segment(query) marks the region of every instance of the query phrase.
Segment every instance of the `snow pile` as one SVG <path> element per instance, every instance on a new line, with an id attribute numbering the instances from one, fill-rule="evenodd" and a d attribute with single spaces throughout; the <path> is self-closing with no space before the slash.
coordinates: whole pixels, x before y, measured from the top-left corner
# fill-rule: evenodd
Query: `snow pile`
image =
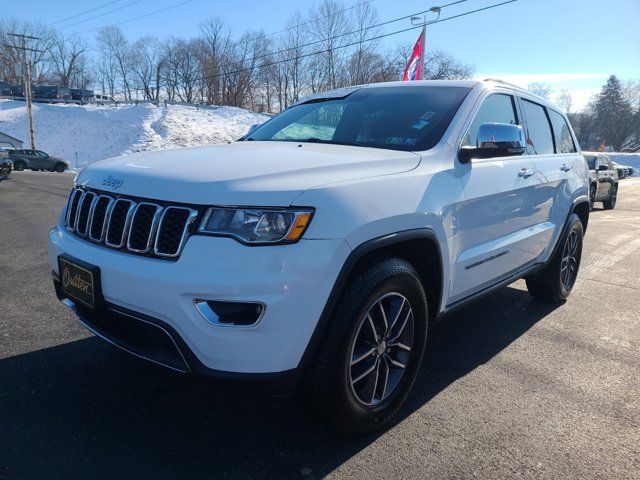
<path id="1" fill-rule="evenodd" d="M 605 152 L 605 155 L 610 158 L 610 160 L 617 163 L 621 165 L 630 166 L 634 168 L 634 176 L 640 176 L 640 153 L 629 153 Z"/>
<path id="2" fill-rule="evenodd" d="M 114 106 L 45 104 L 33 104 L 36 135 L 36 147 L 52 155 L 66 159 L 74 166 L 134 152 L 223 143 L 237 139 L 246 133 L 250 125 L 266 121 L 269 117 L 233 107 L 205 108 L 178 105 L 158 106 L 147 104 Z M 29 148 L 29 138 L 25 103 L 20 101 L 0 100 L 0 131 L 24 141 L 24 148 Z"/>

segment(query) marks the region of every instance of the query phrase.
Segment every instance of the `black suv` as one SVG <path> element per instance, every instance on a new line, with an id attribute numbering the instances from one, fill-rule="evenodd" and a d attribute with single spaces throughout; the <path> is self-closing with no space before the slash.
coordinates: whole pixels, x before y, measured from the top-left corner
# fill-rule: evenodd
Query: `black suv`
<path id="1" fill-rule="evenodd" d="M 583 153 L 588 165 L 590 181 L 590 202 L 592 207 L 595 202 L 603 202 L 604 209 L 611 209 L 615 208 L 618 188 L 618 173 L 611 161 L 606 155 L 595 153 Z"/>
<path id="2" fill-rule="evenodd" d="M 54 171 L 59 172 L 63 172 L 70 167 L 70 164 L 64 160 L 56 157 L 52 157 L 43 151 L 35 150 L 18 149 L 9 151 L 9 156 L 14 165 L 14 170 L 21 171 L 25 169 Z"/>
<path id="3" fill-rule="evenodd" d="M 71 97 L 74 100 L 84 102 L 93 100 L 94 93 L 92 90 L 80 89 L 70 89 Z"/>
<path id="4" fill-rule="evenodd" d="M 11 87 L 9 83 L 3 82 L 0 81 L 0 96 L 11 96 Z"/>
<path id="5" fill-rule="evenodd" d="M 51 86 L 41 85 L 35 87 L 33 97 L 36 99 L 49 100 L 54 99 L 58 99 L 71 100 L 72 98 L 71 92 L 69 88 L 56 86 Z"/>

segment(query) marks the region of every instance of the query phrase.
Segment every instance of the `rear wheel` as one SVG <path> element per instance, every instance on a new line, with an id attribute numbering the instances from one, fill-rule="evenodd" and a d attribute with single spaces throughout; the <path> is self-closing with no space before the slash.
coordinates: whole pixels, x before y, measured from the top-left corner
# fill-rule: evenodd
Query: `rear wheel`
<path id="1" fill-rule="evenodd" d="M 609 197 L 607 200 L 603 202 L 604 209 L 614 209 L 616 204 L 617 198 L 617 194 L 618 186 L 619 185 L 615 184 L 612 189 Z"/>
<path id="2" fill-rule="evenodd" d="M 597 189 L 596 185 L 591 185 L 589 191 L 589 198 L 590 210 L 593 210 Z"/>
<path id="3" fill-rule="evenodd" d="M 25 169 L 25 165 L 24 162 L 20 161 L 18 161 L 14 163 L 14 170 L 17 171 L 22 171 Z"/>
<path id="4" fill-rule="evenodd" d="M 427 308 L 426 297 L 417 273 L 411 264 L 401 259 L 390 257 L 363 270 L 343 293 L 313 361 L 306 375 L 303 387 L 308 401 L 316 413 L 338 430 L 350 434 L 365 434 L 381 428 L 389 422 L 404 402 L 414 382 L 424 353 L 427 330 Z"/>
<path id="5" fill-rule="evenodd" d="M 572 214 L 567 227 L 561 239 L 557 250 L 552 258 L 542 271 L 535 275 L 526 278 L 526 283 L 529 293 L 536 298 L 547 302 L 556 303 L 564 302 L 569 295 L 576 281 L 580 264 L 583 239 L 583 226 L 577 214 Z"/>

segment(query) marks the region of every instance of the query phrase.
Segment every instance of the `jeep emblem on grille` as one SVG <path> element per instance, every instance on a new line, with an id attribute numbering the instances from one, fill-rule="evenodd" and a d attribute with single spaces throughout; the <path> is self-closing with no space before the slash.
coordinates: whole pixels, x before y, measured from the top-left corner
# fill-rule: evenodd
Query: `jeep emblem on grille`
<path id="1" fill-rule="evenodd" d="M 102 185 L 105 186 L 112 187 L 113 189 L 117 189 L 123 184 L 124 180 L 118 178 L 114 178 L 114 177 L 110 175 L 110 176 L 102 180 Z"/>

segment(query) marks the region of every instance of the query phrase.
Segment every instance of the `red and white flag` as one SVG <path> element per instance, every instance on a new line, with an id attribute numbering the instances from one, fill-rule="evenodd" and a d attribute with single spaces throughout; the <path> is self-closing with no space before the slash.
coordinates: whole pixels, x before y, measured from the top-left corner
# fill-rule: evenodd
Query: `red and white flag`
<path id="1" fill-rule="evenodd" d="M 423 60 L 424 38 L 425 36 L 423 31 L 415 44 L 411 55 L 405 68 L 402 79 L 404 81 L 423 80 Z"/>

